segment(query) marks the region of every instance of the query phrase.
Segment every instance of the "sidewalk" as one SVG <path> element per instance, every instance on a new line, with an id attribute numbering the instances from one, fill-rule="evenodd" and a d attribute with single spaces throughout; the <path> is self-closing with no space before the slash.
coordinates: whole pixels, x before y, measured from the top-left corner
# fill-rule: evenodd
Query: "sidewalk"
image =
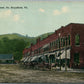
<path id="1" fill-rule="evenodd" d="M 84 69 L 77 69 L 67 68 L 67 72 L 75 72 L 80 73 L 84 73 Z M 58 68 L 57 66 L 55 70 L 59 71 L 62 72 L 66 72 L 65 69 L 65 67 L 61 67 L 61 71 L 60 70 L 59 66 Z"/>

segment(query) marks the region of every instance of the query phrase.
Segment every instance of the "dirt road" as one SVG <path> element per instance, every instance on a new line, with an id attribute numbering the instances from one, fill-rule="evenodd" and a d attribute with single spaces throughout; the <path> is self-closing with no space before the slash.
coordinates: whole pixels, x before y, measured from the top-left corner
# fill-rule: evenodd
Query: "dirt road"
<path id="1" fill-rule="evenodd" d="M 84 83 L 84 73 L 79 73 L 65 72 L 51 71 L 45 71 L 35 70 L 23 69 L 18 66 L 20 65 L 0 65 L 0 83 L 4 83 L 2 82 L 7 83 L 39 83 L 37 82 L 42 83 L 58 83 L 58 82 L 62 83 L 60 82 L 65 83 L 63 82 L 67 83 L 69 82 L 72 83 L 80 83 L 78 82 L 83 83 Z"/>

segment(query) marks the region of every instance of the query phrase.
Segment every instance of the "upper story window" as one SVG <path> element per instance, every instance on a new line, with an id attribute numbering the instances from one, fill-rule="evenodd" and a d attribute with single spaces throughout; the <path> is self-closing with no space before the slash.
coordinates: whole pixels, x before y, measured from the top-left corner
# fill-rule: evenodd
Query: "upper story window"
<path id="1" fill-rule="evenodd" d="M 65 38 L 63 38 L 63 48 L 65 45 Z"/>
<path id="2" fill-rule="evenodd" d="M 58 40 L 58 48 L 60 48 L 60 37 Z"/>
<path id="3" fill-rule="evenodd" d="M 57 45 L 58 43 L 56 39 L 56 41 L 56 47 L 58 47 Z"/>
<path id="4" fill-rule="evenodd" d="M 70 44 L 70 35 L 68 35 L 68 36 L 69 46 Z"/>
<path id="5" fill-rule="evenodd" d="M 51 44 L 50 42 L 50 46 L 51 48 Z"/>
<path id="6" fill-rule="evenodd" d="M 67 47 L 67 40 L 68 40 L 66 36 L 65 39 L 65 43 Z"/>
<path id="7" fill-rule="evenodd" d="M 80 45 L 80 35 L 78 34 L 76 35 L 75 36 L 75 45 Z"/>
<path id="8" fill-rule="evenodd" d="M 63 38 L 61 38 L 61 48 L 62 46 Z"/>
<path id="9" fill-rule="evenodd" d="M 54 45 L 55 47 L 56 43 L 54 40 Z"/>
<path id="10" fill-rule="evenodd" d="M 54 40 L 52 43 L 54 47 Z"/>

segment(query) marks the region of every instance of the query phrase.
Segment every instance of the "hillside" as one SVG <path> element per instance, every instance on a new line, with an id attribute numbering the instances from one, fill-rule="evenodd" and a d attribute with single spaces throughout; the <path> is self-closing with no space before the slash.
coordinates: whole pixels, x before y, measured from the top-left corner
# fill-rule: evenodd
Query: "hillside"
<path id="1" fill-rule="evenodd" d="M 0 35 L 0 39 L 1 39 L 5 37 L 9 38 L 10 39 L 19 39 L 30 40 L 34 38 L 35 37 L 28 37 L 20 34 L 14 33 L 12 34 L 6 34 Z"/>
<path id="2" fill-rule="evenodd" d="M 25 46 L 27 47 L 30 46 L 31 43 L 35 44 L 36 43 L 36 39 L 40 37 L 41 39 L 42 40 L 47 37 L 47 36 L 52 34 L 54 32 L 49 32 L 51 33 L 46 33 L 38 36 L 36 37 L 32 37 L 26 36 L 16 33 L 10 34 L 6 34 L 0 35 L 0 40 L 1 40 L 6 37 L 9 39 L 22 39 L 30 45 Z"/>
<path id="3" fill-rule="evenodd" d="M 8 34 L 0 35 L 0 54 L 13 54 L 14 58 L 14 60 L 15 60 L 19 61 L 22 57 L 22 53 L 24 48 L 26 48 L 30 47 L 31 43 L 35 44 L 36 43 L 36 39 L 40 37 L 41 39 L 41 40 L 45 38 L 49 35 L 52 33 L 50 33 L 42 34 L 42 35 L 35 37 L 30 37 L 26 35 L 26 36 L 15 33 L 11 34 Z"/>

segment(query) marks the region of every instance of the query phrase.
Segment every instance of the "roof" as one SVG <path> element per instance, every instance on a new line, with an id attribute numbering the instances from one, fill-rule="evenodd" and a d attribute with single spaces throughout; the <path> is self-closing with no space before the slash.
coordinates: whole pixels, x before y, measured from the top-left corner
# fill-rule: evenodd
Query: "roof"
<path id="1" fill-rule="evenodd" d="M 13 60 L 13 55 L 11 54 L 0 54 L 0 60 Z"/>

